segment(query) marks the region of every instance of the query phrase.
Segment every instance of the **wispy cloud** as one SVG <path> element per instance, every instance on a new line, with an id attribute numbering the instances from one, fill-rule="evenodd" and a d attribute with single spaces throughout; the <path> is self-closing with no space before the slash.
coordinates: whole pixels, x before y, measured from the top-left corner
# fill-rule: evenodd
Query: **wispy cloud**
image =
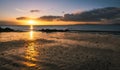
<path id="1" fill-rule="evenodd" d="M 38 9 L 34 10 L 30 10 L 31 13 L 36 13 L 40 12 L 40 10 L 36 10 Z"/>
<path id="2" fill-rule="evenodd" d="M 18 8 L 14 9 L 19 12 L 27 12 L 25 10 Z"/>
<path id="3" fill-rule="evenodd" d="M 19 17 L 15 19 L 19 20 L 29 20 L 31 18 L 25 17 Z"/>

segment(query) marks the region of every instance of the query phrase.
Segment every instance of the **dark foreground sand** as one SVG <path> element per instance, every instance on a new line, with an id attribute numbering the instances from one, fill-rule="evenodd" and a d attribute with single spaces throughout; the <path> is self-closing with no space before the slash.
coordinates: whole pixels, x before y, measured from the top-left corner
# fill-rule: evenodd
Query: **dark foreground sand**
<path id="1" fill-rule="evenodd" d="M 62 32 L 64 33 L 48 33 L 47 36 L 43 37 L 38 38 L 40 39 L 30 40 L 22 40 L 12 41 L 0 42 L 0 70 L 120 70 L 120 35 L 105 34 L 101 34 L 93 33 L 95 34 L 87 33 L 67 33 Z"/>

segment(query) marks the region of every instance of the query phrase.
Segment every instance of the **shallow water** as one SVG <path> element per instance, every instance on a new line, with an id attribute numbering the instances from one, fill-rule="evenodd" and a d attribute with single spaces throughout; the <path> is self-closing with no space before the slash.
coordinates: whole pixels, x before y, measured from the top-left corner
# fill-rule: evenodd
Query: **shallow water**
<path id="1" fill-rule="evenodd" d="M 120 39 L 118 36 L 109 34 L 103 34 L 93 33 L 95 34 L 89 33 L 76 33 L 64 32 L 46 33 L 31 31 L 27 32 L 6 32 L 0 33 L 0 70 L 110 70 L 119 70 L 120 68 L 120 55 Z"/>

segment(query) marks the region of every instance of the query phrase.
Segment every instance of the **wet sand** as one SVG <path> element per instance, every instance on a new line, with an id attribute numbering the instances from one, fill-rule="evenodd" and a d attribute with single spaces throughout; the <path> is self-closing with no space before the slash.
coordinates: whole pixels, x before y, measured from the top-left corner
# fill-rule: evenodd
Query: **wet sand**
<path id="1" fill-rule="evenodd" d="M 40 33 L 42 34 L 38 37 L 34 39 L 33 37 L 32 39 L 32 35 L 30 32 L 30 40 L 25 39 L 2 41 L 0 41 L 0 70 L 120 70 L 120 35 L 105 34 L 91 33 L 79 33 L 61 32 L 58 32 L 54 33 Z M 0 39 L 0 40 L 4 40 L 2 39 Z"/>

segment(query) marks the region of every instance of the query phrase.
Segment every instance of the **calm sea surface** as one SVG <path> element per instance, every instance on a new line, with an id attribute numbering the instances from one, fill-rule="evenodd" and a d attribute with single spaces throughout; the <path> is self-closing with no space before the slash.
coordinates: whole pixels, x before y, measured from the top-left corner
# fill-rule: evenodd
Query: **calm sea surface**
<path id="1" fill-rule="evenodd" d="M 120 31 L 120 25 L 69 25 L 67 26 L 33 26 L 34 31 L 35 30 L 44 29 L 63 29 L 76 30 L 89 30 L 87 31 L 91 30 L 102 31 Z M 5 28 L 7 27 L 17 30 L 29 31 L 30 30 L 30 26 L 0 26 L 0 27 Z"/>

